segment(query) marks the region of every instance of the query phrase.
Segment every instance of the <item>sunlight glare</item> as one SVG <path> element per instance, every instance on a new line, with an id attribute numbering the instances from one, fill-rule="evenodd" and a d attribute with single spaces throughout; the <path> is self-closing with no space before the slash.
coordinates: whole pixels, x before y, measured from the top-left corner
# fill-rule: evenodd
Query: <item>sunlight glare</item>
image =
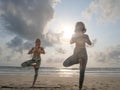
<path id="1" fill-rule="evenodd" d="M 70 25 L 64 25 L 62 29 L 63 31 L 63 38 L 66 39 L 70 39 L 73 33 L 73 31 Z"/>

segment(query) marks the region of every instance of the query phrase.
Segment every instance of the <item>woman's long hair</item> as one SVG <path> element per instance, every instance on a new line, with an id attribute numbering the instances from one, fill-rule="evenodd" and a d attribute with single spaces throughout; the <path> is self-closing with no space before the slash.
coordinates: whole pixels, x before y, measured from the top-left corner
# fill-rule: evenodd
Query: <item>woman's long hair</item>
<path id="1" fill-rule="evenodd" d="M 82 22 L 77 22 L 75 26 L 75 33 L 78 33 L 76 32 L 81 31 L 85 33 L 86 31 L 85 24 Z M 83 25 L 83 29 L 81 30 L 77 28 L 79 25 Z"/>

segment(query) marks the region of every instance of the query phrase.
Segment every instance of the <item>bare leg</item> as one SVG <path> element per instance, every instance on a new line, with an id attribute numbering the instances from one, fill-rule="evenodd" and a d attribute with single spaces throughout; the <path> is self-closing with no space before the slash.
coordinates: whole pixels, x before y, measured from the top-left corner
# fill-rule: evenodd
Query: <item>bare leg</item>
<path id="1" fill-rule="evenodd" d="M 86 63 L 83 63 L 81 59 L 80 61 L 80 70 L 79 83 L 79 90 L 81 90 L 83 85 L 84 79 L 84 75 L 86 67 Z"/>
<path id="2" fill-rule="evenodd" d="M 33 82 L 32 87 L 34 87 L 36 81 L 38 76 L 38 68 L 37 68 L 34 66 L 35 73 Z"/>

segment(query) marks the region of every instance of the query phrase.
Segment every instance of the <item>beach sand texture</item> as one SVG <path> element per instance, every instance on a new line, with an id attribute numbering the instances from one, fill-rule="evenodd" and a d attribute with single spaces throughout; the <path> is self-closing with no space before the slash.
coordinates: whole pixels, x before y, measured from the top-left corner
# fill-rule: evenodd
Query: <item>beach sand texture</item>
<path id="1" fill-rule="evenodd" d="M 33 76 L 34 75 L 26 75 L 28 74 L 24 75 L 19 74 L 15 75 L 0 75 L 0 90 L 78 90 L 78 80 L 79 76 L 65 77 L 61 77 L 57 75 L 53 76 L 54 75 L 39 75 L 39 76 L 35 85 L 35 88 L 30 88 L 32 84 Z M 84 82 L 83 89 L 81 90 L 120 90 L 120 76 L 118 75 L 108 75 L 110 74 L 96 75 L 93 74 L 89 75 L 89 74 L 85 76 L 85 80 Z M 4 87 L 7 86 L 6 88 Z"/>

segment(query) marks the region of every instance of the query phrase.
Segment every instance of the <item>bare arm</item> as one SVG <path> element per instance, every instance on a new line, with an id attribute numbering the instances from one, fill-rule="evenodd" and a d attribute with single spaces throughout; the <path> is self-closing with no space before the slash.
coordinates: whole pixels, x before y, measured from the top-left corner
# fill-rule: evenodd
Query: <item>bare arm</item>
<path id="1" fill-rule="evenodd" d="M 32 54 L 33 53 L 33 49 L 35 48 L 32 48 L 28 53 L 28 54 Z"/>
<path id="2" fill-rule="evenodd" d="M 92 42 L 90 40 L 88 35 L 85 35 L 85 41 L 88 45 L 92 45 Z"/>
<path id="3" fill-rule="evenodd" d="M 75 39 L 74 35 L 73 35 L 70 41 L 70 45 L 71 44 L 75 43 Z"/>
<path id="4" fill-rule="evenodd" d="M 71 38 L 70 43 L 71 44 L 75 43 Z"/>
<path id="5" fill-rule="evenodd" d="M 45 51 L 43 47 L 41 47 L 41 53 L 44 54 L 45 54 Z"/>

